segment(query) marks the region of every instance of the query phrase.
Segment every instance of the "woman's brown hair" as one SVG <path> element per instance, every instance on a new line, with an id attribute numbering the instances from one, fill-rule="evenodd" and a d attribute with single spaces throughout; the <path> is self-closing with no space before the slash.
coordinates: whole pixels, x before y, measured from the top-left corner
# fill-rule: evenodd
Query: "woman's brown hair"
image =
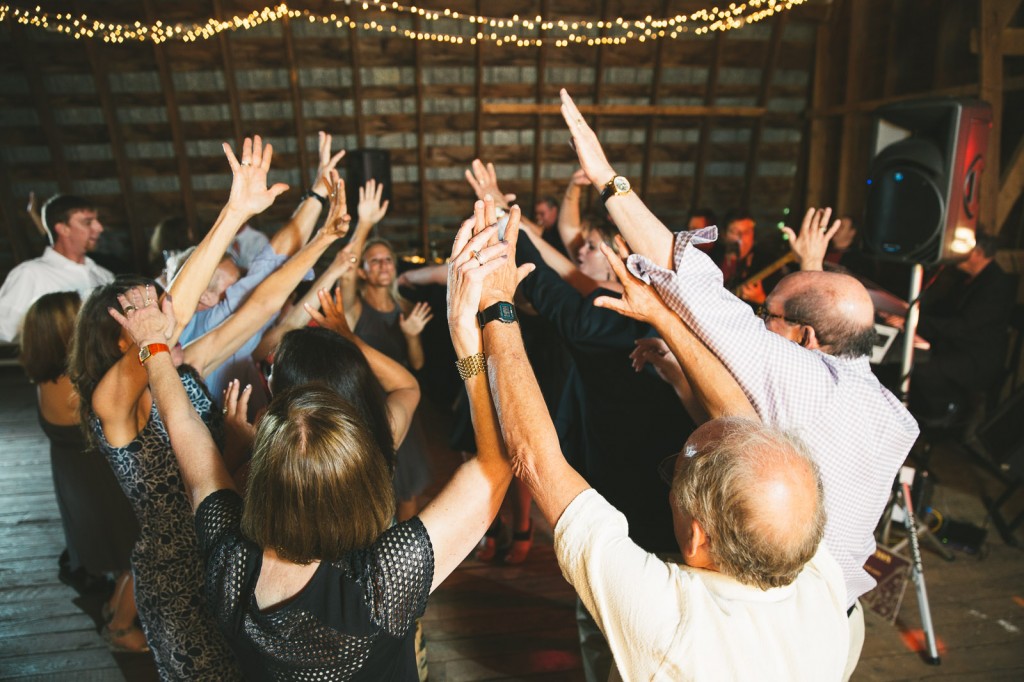
<path id="1" fill-rule="evenodd" d="M 282 559 L 302 564 L 317 560 L 336 561 L 350 550 L 369 547 L 391 523 L 395 510 L 395 501 L 389 472 L 374 438 L 354 407 L 327 388 L 316 383 L 291 388 L 275 396 L 257 429 L 242 518 L 242 533 L 261 547 L 274 549 Z"/>
<path id="2" fill-rule="evenodd" d="M 31 381 L 38 384 L 55 381 L 67 373 L 69 348 L 74 333 L 76 317 L 82 302 L 77 291 L 47 293 L 34 302 L 25 315 L 21 336 L 19 360 Z"/>

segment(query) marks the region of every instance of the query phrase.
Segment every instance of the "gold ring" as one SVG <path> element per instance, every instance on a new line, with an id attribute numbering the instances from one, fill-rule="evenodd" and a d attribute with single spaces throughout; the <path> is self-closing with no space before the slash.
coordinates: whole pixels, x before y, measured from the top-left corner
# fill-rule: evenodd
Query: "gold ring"
<path id="1" fill-rule="evenodd" d="M 251 161 L 241 161 L 240 164 L 242 166 L 249 166 L 251 165 Z"/>
<path id="2" fill-rule="evenodd" d="M 129 304 L 125 306 L 124 306 L 123 310 L 126 315 L 129 312 L 137 309 L 136 306 L 132 305 L 133 304 Z"/>
<path id="3" fill-rule="evenodd" d="M 228 408 L 226 407 L 222 409 L 222 414 L 225 415 L 228 413 Z"/>
<path id="4" fill-rule="evenodd" d="M 480 266 L 482 266 L 486 263 L 480 257 L 480 256 L 479 252 L 475 250 L 471 250 L 471 254 L 476 260 Z"/>

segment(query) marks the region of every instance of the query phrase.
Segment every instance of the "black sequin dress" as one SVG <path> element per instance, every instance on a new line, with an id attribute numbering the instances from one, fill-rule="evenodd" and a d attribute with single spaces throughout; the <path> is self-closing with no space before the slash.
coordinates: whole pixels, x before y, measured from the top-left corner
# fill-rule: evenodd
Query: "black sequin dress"
<path id="1" fill-rule="evenodd" d="M 207 600 L 238 656 L 247 680 L 335 681 L 340 680 L 419 681 L 414 650 L 415 622 L 425 609 L 434 571 L 434 553 L 427 531 L 418 517 L 389 528 L 367 549 L 348 552 L 339 562 L 321 562 L 305 587 L 285 605 L 261 612 L 254 594 L 262 566 L 263 550 L 240 534 L 242 499 L 232 490 L 220 490 L 208 496 L 197 509 L 196 530 L 206 564 Z"/>
<path id="2" fill-rule="evenodd" d="M 154 401 L 148 422 L 132 442 L 122 447 L 113 447 L 106 441 L 98 417 L 91 416 L 91 426 L 101 449 L 134 509 L 140 528 L 140 535 L 132 553 L 132 566 L 139 617 L 162 680 L 241 680 L 241 674 L 231 650 L 217 626 L 203 596 L 203 572 L 197 544 L 192 510 L 168 436 Z M 182 368 L 179 372 L 190 401 L 206 424 L 220 431 L 220 414 L 200 379 L 191 369 Z"/>

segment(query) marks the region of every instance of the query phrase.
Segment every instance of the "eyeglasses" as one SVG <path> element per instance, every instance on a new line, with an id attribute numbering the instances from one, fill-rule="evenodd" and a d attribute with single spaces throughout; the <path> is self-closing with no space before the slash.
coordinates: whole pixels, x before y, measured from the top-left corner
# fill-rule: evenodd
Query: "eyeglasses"
<path id="1" fill-rule="evenodd" d="M 780 319 L 791 325 L 805 325 L 805 322 L 770 312 L 765 304 L 759 304 L 756 309 L 756 315 L 766 323 L 771 319 Z"/>

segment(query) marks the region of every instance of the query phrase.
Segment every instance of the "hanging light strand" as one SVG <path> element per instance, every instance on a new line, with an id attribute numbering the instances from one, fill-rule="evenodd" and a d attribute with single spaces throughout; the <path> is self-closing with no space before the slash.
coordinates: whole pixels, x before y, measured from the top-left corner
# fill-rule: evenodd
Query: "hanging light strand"
<path id="1" fill-rule="evenodd" d="M 498 46 L 521 47 L 540 47 L 546 42 L 556 47 L 613 45 L 678 38 L 686 34 L 694 35 L 734 30 L 803 4 L 806 0 L 754 0 L 662 18 L 624 19 L 595 20 L 586 18 L 550 20 L 541 16 L 501 18 L 461 13 L 450 9 L 434 10 L 378 0 L 356 2 L 345 0 L 345 5 L 357 5 L 364 16 L 358 20 L 349 14 L 319 13 L 304 9 L 292 9 L 283 3 L 225 19 L 210 18 L 201 23 L 157 20 L 148 24 L 138 21 L 129 23 L 107 22 L 81 14 L 47 12 L 38 5 L 31 9 L 0 3 L 0 22 L 11 21 L 21 25 L 66 35 L 76 39 L 95 39 L 114 44 L 129 42 L 151 42 L 157 44 L 173 40 L 188 43 L 212 38 L 225 31 L 248 30 L 286 18 L 396 36 L 410 40 L 444 42 L 455 44 L 491 42 Z M 438 30 L 411 30 L 401 16 L 422 18 Z M 457 26 L 461 32 L 454 33 L 441 30 L 446 26 Z M 371 13 L 380 18 L 369 19 Z"/>

